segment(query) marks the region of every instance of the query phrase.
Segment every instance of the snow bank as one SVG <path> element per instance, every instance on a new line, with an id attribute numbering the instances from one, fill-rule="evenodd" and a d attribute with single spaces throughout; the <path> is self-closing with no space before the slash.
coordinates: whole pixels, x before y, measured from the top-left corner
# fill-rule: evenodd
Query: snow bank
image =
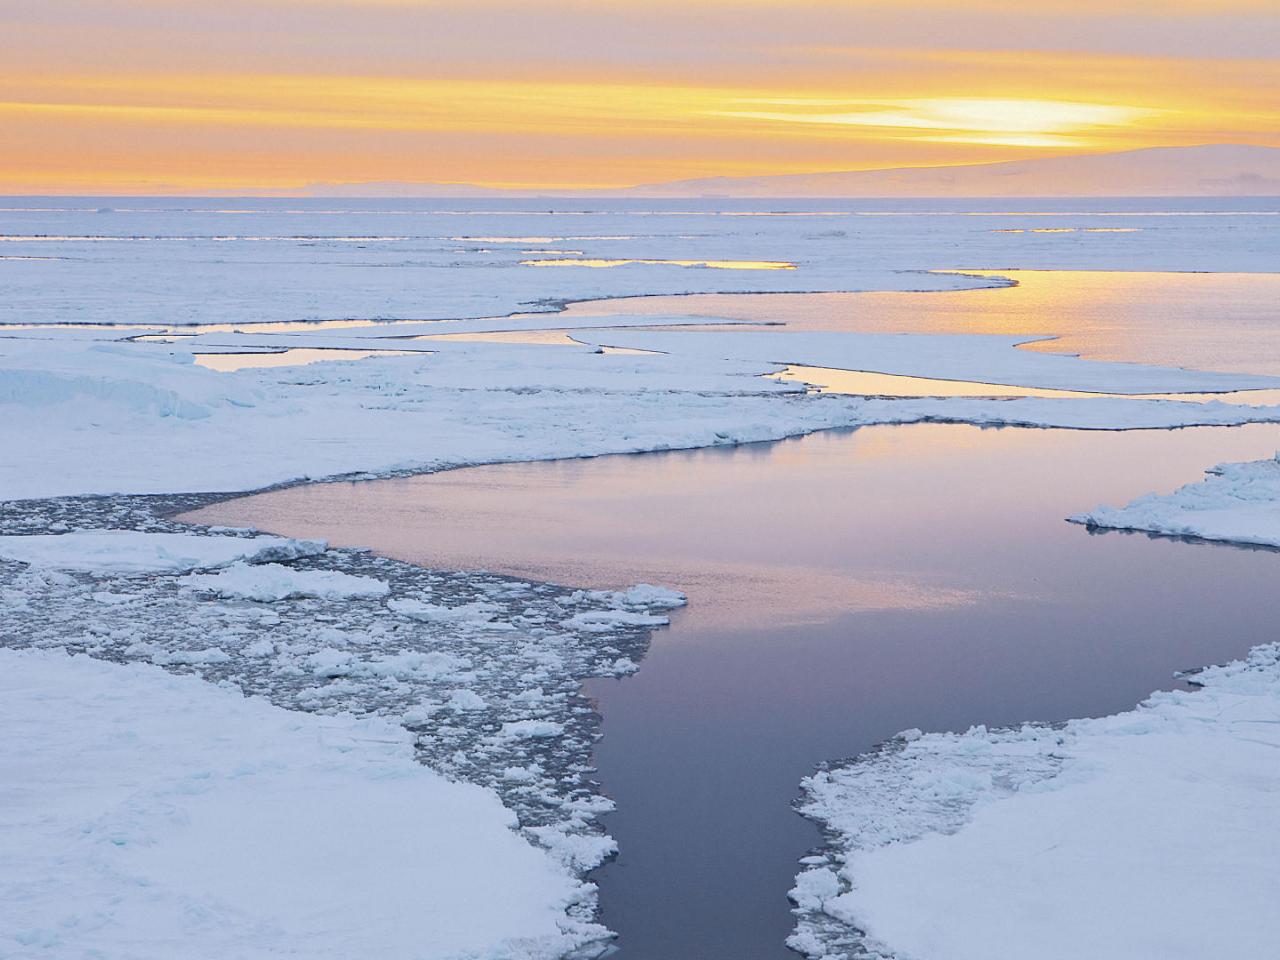
<path id="1" fill-rule="evenodd" d="M 1268 956 L 1280 935 L 1273 894 L 1280 886 L 1280 835 L 1275 828 L 1280 782 L 1280 644 L 1256 648 L 1247 659 L 1199 673 L 1200 691 L 1157 693 L 1133 711 L 1101 719 L 1071 721 L 1060 729 L 1037 726 L 997 731 L 975 728 L 961 735 L 909 733 L 866 759 L 807 778 L 801 812 L 822 824 L 831 838 L 830 862 L 803 871 L 793 892 L 800 923 L 790 945 L 810 957 L 910 957 L 937 960 L 1114 960 Z"/>
<path id="2" fill-rule="evenodd" d="M 42 568 L 116 574 L 139 574 L 222 567 L 240 561 L 258 562 L 293 559 L 322 553 L 326 546 L 323 542 L 266 536 L 238 537 L 172 533 L 151 533 L 121 530 L 87 530 L 70 533 L 22 536 L 0 536 L 0 558 L 18 561 Z"/>
<path id="3" fill-rule="evenodd" d="M 385 582 L 373 578 L 326 570 L 297 570 L 275 563 L 249 565 L 242 562 L 212 574 L 192 574 L 178 581 L 183 585 L 224 597 L 269 602 L 289 598 L 318 598 L 329 599 L 382 597 L 390 591 Z"/>
<path id="4" fill-rule="evenodd" d="M 1094 527 L 1142 531 L 1157 534 L 1280 547 L 1280 457 L 1254 462 L 1223 464 L 1208 470 L 1206 480 L 1186 485 L 1168 495 L 1148 494 L 1121 508 L 1101 506 L 1089 512 L 1070 517 L 1070 521 Z"/>
<path id="5" fill-rule="evenodd" d="M 490 791 L 446 780 L 413 761 L 409 735 L 386 721 L 311 716 L 283 710 L 201 681 L 140 665 L 120 666 L 55 651 L 0 652 L 0 766 L 5 772 L 0 809 L 0 953 L 9 956 L 127 956 L 134 958 L 353 958 L 552 958 L 602 935 L 600 927 L 570 919 L 565 912 L 585 891 L 563 866 L 512 831 L 514 819 Z"/>

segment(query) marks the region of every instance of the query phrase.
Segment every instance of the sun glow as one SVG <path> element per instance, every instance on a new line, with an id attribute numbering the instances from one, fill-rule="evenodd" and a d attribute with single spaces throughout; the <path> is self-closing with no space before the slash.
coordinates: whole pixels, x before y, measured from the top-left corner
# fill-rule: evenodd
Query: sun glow
<path id="1" fill-rule="evenodd" d="M 879 128 L 898 131 L 932 142 L 996 144 L 1036 147 L 1088 145 L 1087 134 L 1100 128 L 1126 126 L 1168 112 L 1157 109 L 1120 105 L 1029 99 L 931 98 L 840 103 L 826 100 L 774 99 L 763 101 L 763 105 L 792 108 L 787 110 L 730 110 L 719 114 L 738 118 L 793 123 Z"/>
<path id="2" fill-rule="evenodd" d="M 0 60 L 0 192 L 295 192 L 313 184 L 391 181 L 553 189 L 621 186 L 688 178 L 980 163 L 1042 155 L 1220 142 L 1280 144 L 1280 63 L 1262 39 L 1280 23 L 1272 5 L 1239 0 L 1236 19 L 1198 0 L 1135 7 L 1084 0 L 1037 5 L 1035 17 L 1008 17 L 1013 1 L 867 0 L 717 0 L 685 10 L 673 30 L 671 0 L 642 5 L 614 0 L 553 0 L 534 6 L 483 0 L 467 5 L 421 0 L 231 0 L 217 7 L 166 0 L 69 0 L 7 11 Z"/>

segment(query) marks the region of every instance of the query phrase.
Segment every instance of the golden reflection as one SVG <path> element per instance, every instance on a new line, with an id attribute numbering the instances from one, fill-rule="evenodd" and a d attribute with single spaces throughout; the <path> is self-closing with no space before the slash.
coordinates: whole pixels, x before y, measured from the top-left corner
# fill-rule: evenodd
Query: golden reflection
<path id="1" fill-rule="evenodd" d="M 1124 394 L 1024 387 L 977 381 L 961 381 L 926 378 L 790 364 L 783 370 L 767 377 L 783 382 L 807 383 L 816 392 L 895 398 L 983 398 L 1002 399 L 1031 397 L 1055 399 L 1093 399 L 1104 398 L 1166 400 L 1201 403 L 1214 401 L 1252 405 L 1280 404 L 1280 389 L 1239 391 L 1218 393 Z"/>
<path id="2" fill-rule="evenodd" d="M 579 342 L 572 340 L 566 330 L 534 330 L 479 333 L 447 333 L 422 335 L 406 338 L 417 341 L 435 341 L 501 343 L 536 345 L 583 346 Z"/>
<path id="3" fill-rule="evenodd" d="M 1180 273 L 1081 271 L 996 271 L 975 267 L 961 272 L 1016 281 L 1017 286 L 927 293 L 887 292 L 807 294 L 701 295 L 643 297 L 571 304 L 566 314 L 577 317 L 603 313 L 645 316 L 680 314 L 730 320 L 783 323 L 788 330 L 912 333 L 985 333 L 1057 337 L 1022 345 L 1019 349 L 1080 355 L 1094 359 L 1280 376 L 1280 362 L 1269 359 L 1277 352 L 1238 331 L 1256 328 L 1261 338 L 1280 310 L 1280 273 Z"/>
<path id="4" fill-rule="evenodd" d="M 198 353 L 194 355 L 196 364 L 219 372 L 232 372 L 243 369 L 250 369 L 308 365 L 313 363 L 354 361 L 375 357 L 429 356 L 428 352 L 384 350 L 353 350 L 334 348 L 292 348 L 281 351 L 250 353 Z"/>
<path id="5" fill-rule="evenodd" d="M 801 365 L 788 365 L 785 369 L 768 377 L 783 382 L 795 382 L 807 384 L 817 392 L 900 398 L 955 397 L 992 398 L 1031 397 L 1056 398 L 1096 398 L 1099 394 L 1074 391 L 1030 388 L 987 383 L 933 379 Z"/>

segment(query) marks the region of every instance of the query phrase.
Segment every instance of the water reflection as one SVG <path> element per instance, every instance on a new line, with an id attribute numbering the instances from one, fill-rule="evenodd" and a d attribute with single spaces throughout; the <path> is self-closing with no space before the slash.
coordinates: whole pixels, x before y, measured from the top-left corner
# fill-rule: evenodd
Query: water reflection
<path id="1" fill-rule="evenodd" d="M 1273 597 L 1280 555 L 1115 535 L 1092 537 L 1061 519 L 1071 512 L 1196 480 L 1208 463 L 1269 456 L 1275 448 L 1275 427 L 1207 428 L 1122 434 L 919 425 L 873 428 L 735 448 L 475 468 L 409 479 L 296 487 L 215 505 L 190 515 L 192 519 L 364 546 L 432 567 L 493 570 L 576 585 L 616 585 L 642 580 L 678 585 L 691 597 L 632 678 L 590 683 L 605 725 L 596 756 L 601 781 L 620 806 L 606 824 L 622 846 L 620 859 L 598 872 L 604 921 L 620 933 L 620 960 L 784 960 L 791 921 L 784 895 L 817 831 L 789 811 L 800 781 L 817 763 L 854 754 L 907 727 L 942 729 L 1106 713 L 1128 707 L 1180 669 L 1228 659 L 1274 637 Z"/>
<path id="2" fill-rule="evenodd" d="M 1022 387 L 1001 384 L 914 377 L 800 365 L 788 365 L 784 370 L 767 376 L 780 381 L 805 383 L 812 388 L 812 392 L 875 396 L 896 398 L 937 397 L 1005 398 L 1030 397 L 1061 399 L 1095 399 L 1105 397 L 1124 399 L 1157 399 L 1190 402 L 1220 402 L 1250 405 L 1280 404 L 1280 389 L 1243 390 L 1214 393 L 1146 394 L 1121 394 Z"/>
<path id="3" fill-rule="evenodd" d="M 882 292 L 811 294 L 702 295 L 636 298 L 578 303 L 569 307 L 570 316 L 611 314 L 656 315 L 674 313 L 762 322 L 783 320 L 789 330 L 925 333 L 978 333 L 1056 335 L 1060 338 L 1019 347 L 1053 353 L 1077 353 L 1088 358 L 1280 376 L 1280 274 L 1223 274 L 1018 271 L 966 271 L 1015 279 L 1016 287 L 923 293 Z"/>
<path id="4" fill-rule="evenodd" d="M 566 330 L 543 330 L 509 331 L 481 333 L 431 334 L 405 338 L 417 341 L 432 341 L 437 340 L 459 342 L 503 343 L 571 346 L 582 347 L 581 343 L 572 339 Z"/>

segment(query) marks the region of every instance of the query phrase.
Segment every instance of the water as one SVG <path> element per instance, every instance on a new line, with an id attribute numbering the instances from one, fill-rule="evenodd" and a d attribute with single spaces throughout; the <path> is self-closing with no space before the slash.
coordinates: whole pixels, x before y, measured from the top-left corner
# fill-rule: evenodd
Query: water
<path id="1" fill-rule="evenodd" d="M 974 333 L 1055 335 L 1059 338 L 1018 348 L 1058 353 L 1078 353 L 1088 358 L 1261 374 L 1280 374 L 1280 273 L 1259 274 L 1072 271 L 968 270 L 1015 279 L 1017 287 L 918 294 L 894 292 L 646 297 L 571 304 L 569 316 L 612 314 L 656 315 L 675 314 L 785 323 L 788 330 L 924 333 Z"/>
<path id="2" fill-rule="evenodd" d="M 1274 426 L 1115 434 L 921 425 L 869 428 L 738 448 L 473 468 L 411 479 L 295 487 L 200 510 L 198 519 L 364 546 L 414 562 L 451 569 L 483 568 L 591 587 L 649 581 L 679 585 L 691 598 L 631 679 L 590 683 L 605 730 L 596 755 L 601 782 L 620 807 L 606 824 L 622 846 L 619 859 L 598 872 L 604 921 L 617 931 L 625 960 L 782 960 L 791 920 L 784 894 L 817 832 L 789 809 L 800 781 L 817 763 L 859 753 L 903 728 L 947 729 L 1101 714 L 1129 707 L 1153 688 L 1170 685 L 1172 671 L 1231 658 L 1272 637 L 1280 554 L 1119 534 L 1093 535 L 1061 519 L 1072 512 L 1197 479 L 1213 461 L 1268 457 L 1280 442 Z"/>

